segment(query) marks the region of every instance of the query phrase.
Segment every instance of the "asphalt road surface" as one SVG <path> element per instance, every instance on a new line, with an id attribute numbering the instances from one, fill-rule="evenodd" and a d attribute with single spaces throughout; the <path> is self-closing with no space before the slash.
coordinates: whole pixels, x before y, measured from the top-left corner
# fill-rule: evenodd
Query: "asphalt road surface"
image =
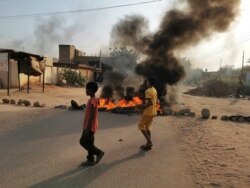
<path id="1" fill-rule="evenodd" d="M 185 156 L 181 150 L 181 144 L 177 134 L 172 125 L 166 123 L 166 117 L 155 117 L 154 124 L 152 130 L 153 149 L 149 151 L 144 152 L 139 149 L 140 145 L 144 144 L 145 140 L 137 128 L 137 123 L 139 119 L 139 115 L 132 115 L 132 116 L 103 112 L 99 113 L 99 128 L 95 136 L 95 145 L 105 151 L 105 155 L 98 165 L 91 167 L 83 167 L 79 166 L 86 158 L 86 152 L 79 144 L 79 140 L 82 131 L 83 111 L 55 110 L 49 110 L 40 116 L 31 119 L 27 118 L 9 125 L 16 128 L 0 132 L 0 187 L 6 188 L 19 187 L 30 187 L 34 188 L 47 187 L 78 187 L 125 188 L 141 187 L 146 188 L 150 187 L 179 188 L 191 188 L 196 187 L 192 179 L 192 175 L 187 169 L 188 165 Z M 9 122 L 3 114 L 0 117 L 0 127 L 3 122 Z"/>

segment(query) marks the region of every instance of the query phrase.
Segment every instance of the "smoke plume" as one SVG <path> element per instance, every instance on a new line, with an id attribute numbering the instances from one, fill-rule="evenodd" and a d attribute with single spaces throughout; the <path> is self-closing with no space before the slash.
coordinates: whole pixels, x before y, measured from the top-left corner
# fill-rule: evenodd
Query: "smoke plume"
<path id="1" fill-rule="evenodd" d="M 65 44 L 70 43 L 70 42 L 76 34 L 79 31 L 80 27 L 76 22 L 69 25 L 66 24 L 67 20 L 65 20 L 65 18 L 57 16 L 53 16 L 48 20 L 40 20 L 38 25 L 36 27 L 34 33 L 34 47 L 37 51 L 37 53 L 42 54 L 58 54 L 58 48 L 59 44 Z M 55 46 L 57 48 L 53 48 L 53 52 L 51 52 L 51 46 Z"/>
<path id="2" fill-rule="evenodd" d="M 230 25 L 234 20 L 238 12 L 240 0 L 187 0 L 183 2 L 186 3 L 185 9 L 179 10 L 177 9 L 173 9 L 165 13 L 158 30 L 156 33 L 149 33 L 146 19 L 141 16 L 135 15 L 131 16 L 127 16 L 114 26 L 112 32 L 113 43 L 132 47 L 138 52 L 146 57 L 141 63 L 136 66 L 135 71 L 137 74 L 146 78 L 150 76 L 155 76 L 158 82 L 157 89 L 159 93 L 159 96 L 166 94 L 166 84 L 174 85 L 180 81 L 185 75 L 184 69 L 180 64 L 174 54 L 176 51 L 190 47 L 198 43 L 202 40 L 211 36 L 217 32 L 225 32 L 230 26 Z"/>
<path id="3" fill-rule="evenodd" d="M 67 24 L 67 20 L 63 17 L 57 16 L 52 16 L 47 19 L 43 19 L 39 18 L 36 19 L 36 23 L 34 31 L 31 35 L 24 36 L 26 37 L 22 39 L 13 39 L 11 38 L 5 41 L 1 41 L 0 44 L 4 46 L 4 48 L 8 48 L 13 49 L 19 51 L 24 51 L 29 52 L 35 54 L 46 55 L 50 55 L 56 57 L 58 56 L 58 44 L 64 44 L 71 43 L 73 38 L 82 28 L 81 24 L 74 22 L 71 25 Z"/>

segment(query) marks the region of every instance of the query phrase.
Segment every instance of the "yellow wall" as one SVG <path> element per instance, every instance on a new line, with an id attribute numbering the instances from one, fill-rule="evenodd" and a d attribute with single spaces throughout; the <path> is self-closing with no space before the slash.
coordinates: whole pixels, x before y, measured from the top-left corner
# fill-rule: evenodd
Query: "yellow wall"
<path id="1" fill-rule="evenodd" d="M 86 76 L 88 81 L 89 81 L 93 80 L 93 76 L 94 74 L 92 70 L 84 69 L 80 69 L 81 74 L 84 76 Z"/>

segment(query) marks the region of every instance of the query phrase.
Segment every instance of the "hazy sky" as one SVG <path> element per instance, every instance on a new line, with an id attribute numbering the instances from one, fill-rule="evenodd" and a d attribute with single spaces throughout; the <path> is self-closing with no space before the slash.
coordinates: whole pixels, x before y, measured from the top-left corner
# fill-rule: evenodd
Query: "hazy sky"
<path id="1" fill-rule="evenodd" d="M 142 15 L 148 19 L 151 32 L 156 31 L 162 17 L 166 11 L 174 7 L 178 7 L 178 0 L 166 0 L 158 1 L 146 4 L 96 11 L 75 13 L 71 14 L 57 14 L 56 16 L 22 17 L 7 18 L 4 16 L 11 16 L 53 12 L 57 12 L 84 9 L 88 9 L 121 5 L 150 1 L 150 0 L 91 0 L 45 0 L 41 1 L 37 0 L 0 0 L 0 48 L 9 48 L 50 56 L 58 57 L 58 44 L 71 44 L 90 55 L 99 54 L 100 50 L 104 51 L 109 48 L 110 38 L 110 32 L 114 24 L 127 15 L 136 14 Z M 249 22 L 250 14 L 250 0 L 242 0 L 241 7 L 241 14 L 227 32 L 223 34 L 216 34 L 208 40 L 202 42 L 197 46 L 193 46 L 182 52 L 177 53 L 181 57 L 185 57 L 190 58 L 193 65 L 200 68 L 211 70 L 217 70 L 220 65 L 233 65 L 236 67 L 241 67 L 242 53 L 245 49 L 245 60 L 250 59 L 250 26 Z"/>

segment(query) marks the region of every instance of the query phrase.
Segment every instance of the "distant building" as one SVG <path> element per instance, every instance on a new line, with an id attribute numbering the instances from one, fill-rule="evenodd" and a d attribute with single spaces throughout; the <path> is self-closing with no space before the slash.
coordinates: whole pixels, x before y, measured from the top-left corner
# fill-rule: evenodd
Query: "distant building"
<path id="1" fill-rule="evenodd" d="M 75 62 L 75 58 L 80 55 L 82 55 L 82 52 L 76 49 L 74 45 L 59 45 L 59 63 L 65 63 L 74 64 Z"/>
<path id="2" fill-rule="evenodd" d="M 213 71 L 209 72 L 202 72 L 202 75 L 201 76 L 203 81 L 205 81 L 216 78 L 218 77 L 218 73 L 216 71 Z"/>
<path id="3" fill-rule="evenodd" d="M 55 66 L 62 69 L 65 68 L 69 68 L 74 69 L 79 71 L 89 80 L 101 81 L 102 73 L 102 66 L 101 57 L 99 56 L 84 56 L 83 52 L 77 49 L 76 49 L 74 45 L 59 45 L 59 61 L 56 63 L 54 63 L 54 67 Z"/>

